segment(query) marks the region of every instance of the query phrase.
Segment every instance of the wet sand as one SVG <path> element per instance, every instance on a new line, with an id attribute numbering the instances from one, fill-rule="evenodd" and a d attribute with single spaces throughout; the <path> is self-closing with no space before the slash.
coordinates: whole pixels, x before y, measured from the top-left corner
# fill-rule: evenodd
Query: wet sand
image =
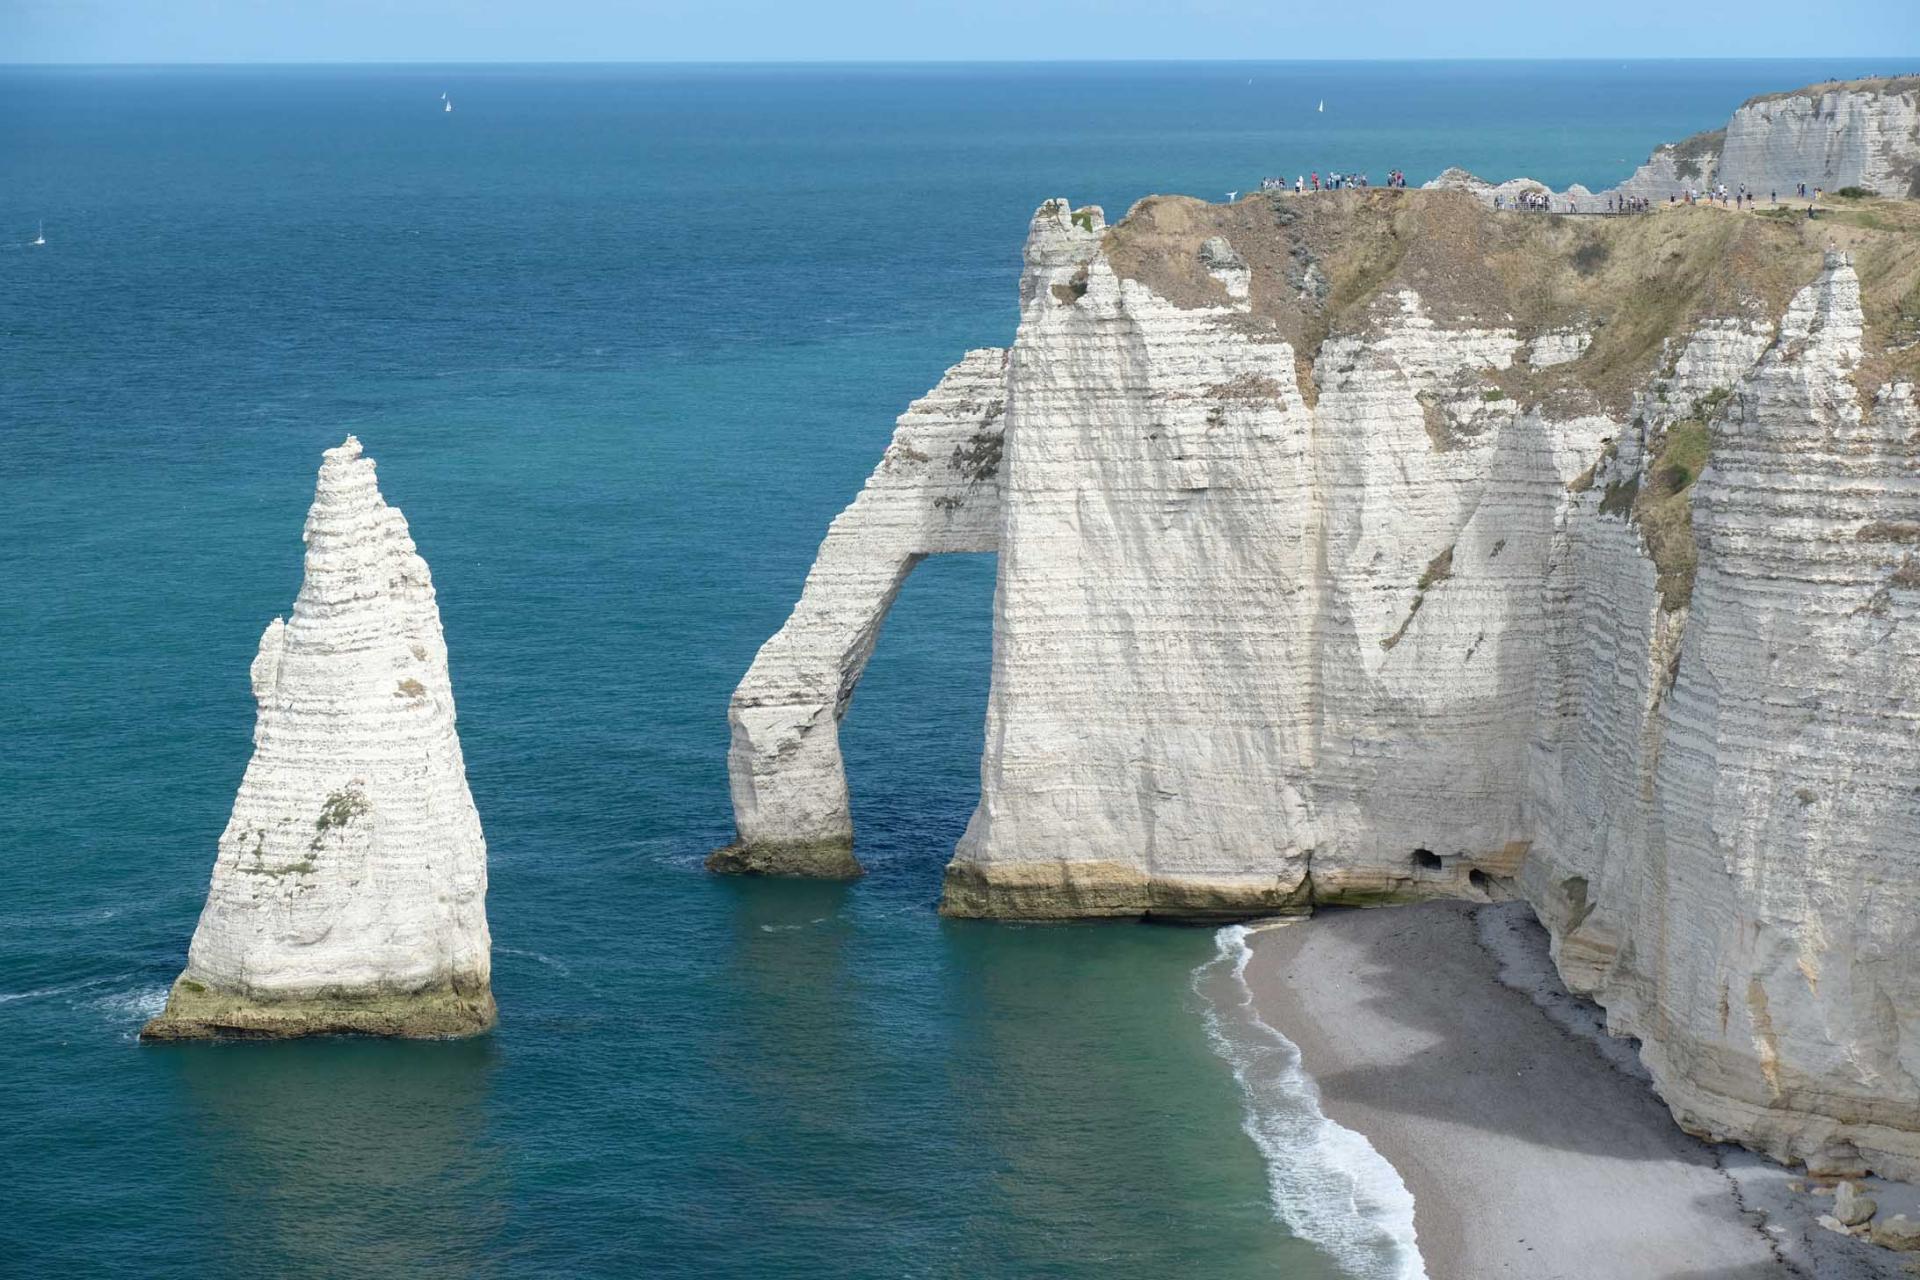
<path id="1" fill-rule="evenodd" d="M 1522 904 L 1434 903 L 1368 911 L 1324 911 L 1311 920 L 1257 933 L 1246 975 L 1260 1017 L 1298 1045 L 1330 1119 L 1363 1134 L 1400 1173 L 1414 1196 L 1417 1238 L 1431 1280 L 1527 1277 L 1531 1280 L 1749 1280 L 1794 1275 L 1847 1276 L 1901 1275 L 1900 1257 L 1817 1228 L 1818 1200 L 1789 1190 L 1794 1174 L 1737 1149 L 1711 1146 L 1680 1132 L 1638 1065 L 1631 1042 L 1605 1037 L 1596 1008 L 1565 993 L 1546 960 L 1546 937 Z"/>

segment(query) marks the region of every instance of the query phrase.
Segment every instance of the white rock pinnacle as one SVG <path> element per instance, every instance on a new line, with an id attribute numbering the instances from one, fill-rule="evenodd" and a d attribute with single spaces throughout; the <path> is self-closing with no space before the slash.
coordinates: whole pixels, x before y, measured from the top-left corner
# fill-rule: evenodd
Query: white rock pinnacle
<path id="1" fill-rule="evenodd" d="M 373 463 L 351 437 L 325 454 L 305 532 L 305 576 L 289 622 L 276 619 L 267 627 L 250 673 L 258 709 L 254 751 L 219 846 L 207 902 L 166 1009 L 142 1034 L 159 1039 L 356 1032 L 410 1036 L 463 1036 L 493 1024 L 484 840 L 465 776 L 442 632 L 431 577 L 402 516 L 379 495 Z"/>

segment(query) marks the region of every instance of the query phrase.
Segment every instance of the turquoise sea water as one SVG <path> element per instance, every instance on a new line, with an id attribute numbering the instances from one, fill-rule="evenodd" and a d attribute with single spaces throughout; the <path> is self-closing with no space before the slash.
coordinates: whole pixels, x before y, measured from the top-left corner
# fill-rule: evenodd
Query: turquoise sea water
<path id="1" fill-rule="evenodd" d="M 0 1270 L 25 1275 L 1336 1276 L 1334 1260 L 1281 1225 L 1232 1071 L 1214 1052 L 1190 973 L 1216 953 L 1207 932 L 1130 926 L 1013 927 L 936 918 L 940 870 L 974 803 L 987 672 L 991 558 L 929 561 L 908 584 L 843 733 L 867 878 L 852 886 L 720 880 L 699 865 L 728 835 L 726 694 L 790 606 L 829 518 L 855 493 L 902 408 L 966 348 L 1011 340 L 1021 237 L 1033 206 L 1054 194 L 1120 211 L 1152 190 L 1218 197 L 1271 173 L 1403 167 L 1417 184 L 1447 165 L 1596 185 L 1624 176 L 1655 142 L 1716 125 L 1747 94 L 1881 67 L 1823 63 L 694 68 L 0 69 L 0 1169 Z M 436 575 L 472 788 L 490 842 L 499 1032 L 478 1042 L 142 1048 L 131 1038 L 180 966 L 251 736 L 246 670 L 264 623 L 291 605 L 318 453 L 355 431 Z"/>

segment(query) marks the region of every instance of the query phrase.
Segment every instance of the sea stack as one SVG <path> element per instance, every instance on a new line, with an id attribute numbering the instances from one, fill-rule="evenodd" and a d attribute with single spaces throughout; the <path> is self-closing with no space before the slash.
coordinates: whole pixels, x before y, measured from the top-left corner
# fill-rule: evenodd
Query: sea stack
<path id="1" fill-rule="evenodd" d="M 207 901 L 165 1010 L 143 1028 L 143 1039 L 271 1038 L 340 1033 L 429 1038 L 474 1035 L 493 1025 L 484 837 L 465 777 L 442 629 L 431 579 L 401 513 L 382 500 L 372 463 L 352 436 L 325 454 L 305 531 L 304 580 L 289 621 L 276 618 L 266 629 L 250 673 L 257 711 L 255 748 L 219 846 Z"/>

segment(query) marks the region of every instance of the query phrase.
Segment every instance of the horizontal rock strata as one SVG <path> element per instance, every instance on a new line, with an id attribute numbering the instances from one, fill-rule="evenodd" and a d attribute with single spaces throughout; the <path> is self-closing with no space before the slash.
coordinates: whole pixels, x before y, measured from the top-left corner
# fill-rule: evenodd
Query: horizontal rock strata
<path id="1" fill-rule="evenodd" d="M 1049 201 L 1033 219 L 1012 351 L 969 357 L 925 405 L 968 370 L 964 404 L 993 407 L 998 442 L 989 516 L 956 546 L 1000 551 L 981 801 L 947 871 L 944 911 L 995 917 L 1153 916 L 1210 919 L 1441 897 L 1525 899 L 1550 930 L 1562 974 L 1632 1036 L 1682 1124 L 1824 1170 L 1920 1175 L 1920 918 L 1911 886 L 1920 809 L 1920 620 L 1920 215 L 1888 203 L 1871 219 L 1815 224 L 1696 208 L 1585 222 L 1496 216 L 1463 192 L 1375 192 L 1250 198 L 1225 206 L 1154 197 L 1109 227 L 1098 210 Z M 939 461 L 987 415 L 957 406 L 905 416 L 939 421 L 939 440 L 896 494 L 888 460 L 831 533 L 793 622 L 762 654 L 735 701 L 733 773 L 740 830 L 850 839 L 834 732 L 888 602 L 955 483 Z"/>
<path id="2" fill-rule="evenodd" d="M 1920 76 L 1831 83 L 1757 97 L 1739 107 L 1724 127 L 1663 145 L 1620 186 L 1595 192 L 1577 184 L 1560 193 L 1525 177 L 1492 184 L 1459 169 L 1449 169 L 1427 187 L 1466 190 L 1490 205 L 1498 196 L 1507 208 L 1524 195 L 1550 195 L 1555 211 L 1599 212 L 1621 199 L 1643 198 L 1660 204 L 1691 192 L 1710 192 L 1717 187 L 1792 200 L 1801 184 L 1831 194 L 1854 188 L 1891 198 L 1920 198 Z"/>
<path id="3" fill-rule="evenodd" d="M 1831 192 L 1855 186 L 1889 197 L 1920 196 L 1920 76 L 1899 79 L 1835 83 L 1758 97 L 1740 106 L 1724 128 L 1662 148 L 1620 189 L 1660 198 L 1689 186 L 1700 190 L 1717 184 L 1759 192 L 1791 193 L 1799 182 Z"/>
<path id="4" fill-rule="evenodd" d="M 306 528 L 305 576 L 290 619 L 269 624 L 250 672 L 258 710 L 253 753 L 219 846 L 207 902 L 166 1008 L 141 1034 L 156 1040 L 348 1033 L 421 1037 L 459 1036 L 483 1031 L 495 1022 L 485 911 L 486 848 L 464 773 L 445 647 L 431 578 L 402 517 L 379 494 L 373 464 L 353 437 L 326 453 Z"/>

